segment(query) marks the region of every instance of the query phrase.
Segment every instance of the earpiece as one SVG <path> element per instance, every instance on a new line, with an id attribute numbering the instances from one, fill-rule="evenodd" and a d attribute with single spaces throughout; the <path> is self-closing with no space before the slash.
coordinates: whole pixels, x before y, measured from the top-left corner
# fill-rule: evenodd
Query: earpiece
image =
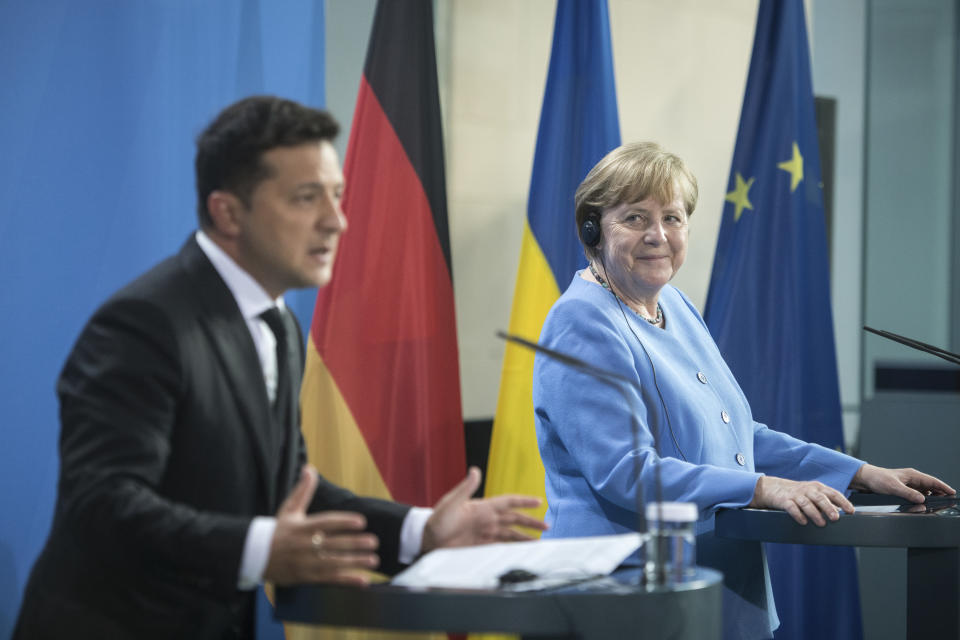
<path id="1" fill-rule="evenodd" d="M 580 236 L 584 245 L 588 247 L 595 247 L 600 243 L 601 236 L 600 217 L 595 213 L 590 213 L 580 226 Z"/>

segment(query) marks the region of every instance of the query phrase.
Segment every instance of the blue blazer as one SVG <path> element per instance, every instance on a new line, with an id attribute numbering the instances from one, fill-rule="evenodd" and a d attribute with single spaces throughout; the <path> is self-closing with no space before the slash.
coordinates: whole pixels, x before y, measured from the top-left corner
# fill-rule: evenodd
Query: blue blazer
<path id="1" fill-rule="evenodd" d="M 659 294 L 666 322 L 664 330 L 648 324 L 599 285 L 583 280 L 578 273 L 547 316 L 540 338 L 543 344 L 628 378 L 635 383 L 624 389 L 589 377 L 547 357 L 535 357 L 533 393 L 539 449 L 546 473 L 548 538 L 614 534 L 637 529 L 637 495 L 641 492 L 645 501 L 655 501 L 655 472 L 659 470 L 663 500 L 695 502 L 699 510 L 697 562 L 724 572 L 724 638 L 768 638 L 779 624 L 761 544 L 714 537 L 713 515 L 717 509 L 744 507 L 751 501 L 758 476 L 766 474 L 797 480 L 818 480 L 843 492 L 863 462 L 816 444 L 806 443 L 754 421 L 748 401 L 723 359 L 698 311 L 683 294 L 669 284 Z"/>

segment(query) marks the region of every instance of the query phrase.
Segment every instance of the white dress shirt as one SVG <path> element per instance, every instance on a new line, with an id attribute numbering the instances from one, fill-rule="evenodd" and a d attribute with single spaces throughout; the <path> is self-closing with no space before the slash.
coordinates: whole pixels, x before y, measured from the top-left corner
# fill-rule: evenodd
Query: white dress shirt
<path id="1" fill-rule="evenodd" d="M 202 231 L 196 231 L 196 239 L 199 246 L 228 287 L 236 301 L 250 332 L 259 357 L 269 398 L 273 401 L 276 391 L 277 379 L 276 340 L 268 325 L 258 316 L 272 306 L 285 307 L 283 298 L 272 299 L 257 281 L 243 269 Z M 238 579 L 238 587 L 242 589 L 252 589 L 262 582 L 276 525 L 276 519 L 271 516 L 257 516 L 251 522 L 245 542 Z M 423 531 L 432 509 L 414 507 L 407 514 L 401 528 L 399 562 L 411 563 L 421 549 Z"/>

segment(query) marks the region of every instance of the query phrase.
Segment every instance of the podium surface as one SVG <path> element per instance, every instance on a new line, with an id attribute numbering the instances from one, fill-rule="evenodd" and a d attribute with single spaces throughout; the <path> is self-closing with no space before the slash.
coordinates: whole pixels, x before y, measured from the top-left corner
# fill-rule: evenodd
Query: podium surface
<path id="1" fill-rule="evenodd" d="M 716 517 L 716 535 L 729 538 L 782 543 L 874 547 L 894 547 L 907 549 L 907 621 L 906 630 L 908 638 L 960 638 L 960 506 L 956 497 L 947 498 L 931 497 L 921 506 L 888 496 L 856 495 L 852 499 L 858 511 L 853 514 L 841 514 L 840 519 L 825 526 L 799 525 L 786 512 L 760 509 L 721 510 Z M 889 511 L 872 511 L 881 505 L 889 505 Z"/>
<path id="2" fill-rule="evenodd" d="M 526 638 L 555 638 L 591 640 L 626 637 L 654 640 L 664 638 L 717 639 L 721 638 L 721 573 L 698 567 L 695 575 L 677 587 L 650 589 L 638 585 L 640 570 L 630 570 L 568 586 L 536 591 L 425 589 L 412 589 L 384 584 L 361 587 L 326 585 L 304 585 L 276 589 L 275 616 L 283 621 L 309 624 L 408 631 L 499 632 L 518 634 Z"/>

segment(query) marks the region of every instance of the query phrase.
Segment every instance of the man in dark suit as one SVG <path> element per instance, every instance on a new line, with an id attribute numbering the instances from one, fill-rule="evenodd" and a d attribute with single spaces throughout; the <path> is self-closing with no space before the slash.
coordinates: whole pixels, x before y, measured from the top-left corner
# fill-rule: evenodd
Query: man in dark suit
<path id="1" fill-rule="evenodd" d="M 282 294 L 292 287 L 323 286 L 329 281 L 339 238 L 347 225 L 339 204 L 344 181 L 332 142 L 338 127 L 329 114 L 276 98 L 254 96 L 226 108 L 197 139 L 196 171 L 200 230 L 175 254 L 115 294 L 91 317 L 68 359 L 57 386 L 61 404 L 61 467 L 57 503 L 50 536 L 30 576 L 14 638 L 243 638 L 253 636 L 253 588 L 263 580 L 282 584 L 319 581 L 364 584 L 368 568 L 393 572 L 421 552 L 437 547 L 526 538 L 512 527 L 544 525 L 514 509 L 536 506 L 537 499 L 507 496 L 471 501 L 480 479 L 475 469 L 430 511 L 355 495 L 320 478 L 306 465 L 296 396 L 302 371 L 302 339 L 295 319 L 282 307 Z"/>

